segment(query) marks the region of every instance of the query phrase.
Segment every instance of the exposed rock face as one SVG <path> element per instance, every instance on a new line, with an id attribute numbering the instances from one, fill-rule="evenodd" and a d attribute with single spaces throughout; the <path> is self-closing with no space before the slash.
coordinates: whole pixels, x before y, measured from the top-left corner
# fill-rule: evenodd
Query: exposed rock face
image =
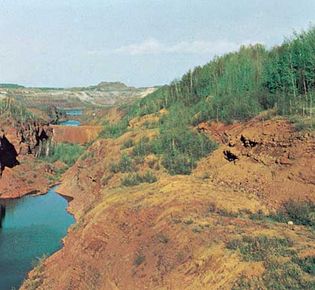
<path id="1" fill-rule="evenodd" d="M 52 128 L 47 124 L 43 124 L 35 122 L 31 124 L 30 123 L 22 124 L 17 132 L 17 136 L 19 140 L 20 145 L 19 148 L 19 154 L 31 154 L 35 155 L 38 154 L 39 147 L 42 141 L 43 142 L 48 140 L 48 139 L 52 137 L 52 132 L 53 134 Z"/>
<path id="2" fill-rule="evenodd" d="M 204 123 L 199 126 L 200 130 L 212 136 L 221 144 L 220 148 L 205 160 L 200 162 L 200 166 L 218 183 L 222 182 L 236 190 L 240 190 L 254 193 L 265 199 L 265 202 L 273 206 L 281 203 L 289 198 L 296 199 L 314 199 L 315 186 L 315 138 L 314 133 L 297 132 L 289 122 L 282 119 L 263 121 L 255 119 L 243 124 L 225 125 L 221 123 L 214 123 L 208 124 Z M 235 161 L 234 163 L 230 163 L 224 162 L 224 160 Z M 232 158 L 235 155 L 238 159 Z"/>
<path id="3" fill-rule="evenodd" d="M 36 162 L 36 158 L 41 151 L 42 153 L 46 141 L 50 139 L 53 133 L 51 127 L 46 124 L 34 121 L 22 123 L 6 119 L 0 123 L 2 130 L 0 136 L 0 198 L 17 198 L 30 193 L 45 193 L 50 185 L 49 176 L 54 173 L 45 169 L 45 164 Z M 49 143 L 48 141 L 46 148 L 49 144 Z"/>
<path id="4" fill-rule="evenodd" d="M 15 149 L 18 155 L 23 155 L 32 154 L 35 156 L 37 155 L 41 142 L 46 141 L 52 137 L 53 131 L 51 127 L 47 124 L 35 121 L 27 122 L 23 123 L 17 122 L 13 122 L 10 124 L 6 123 L 1 126 L 3 128 L 2 135 L 5 135 L 7 139 L 11 142 Z"/>
<path id="5" fill-rule="evenodd" d="M 11 168 L 19 164 L 18 160 L 17 159 L 17 155 L 18 155 L 13 144 L 11 144 L 3 133 L 3 131 L 0 135 L 0 175 L 2 175 L 2 172 L 6 166 Z"/>

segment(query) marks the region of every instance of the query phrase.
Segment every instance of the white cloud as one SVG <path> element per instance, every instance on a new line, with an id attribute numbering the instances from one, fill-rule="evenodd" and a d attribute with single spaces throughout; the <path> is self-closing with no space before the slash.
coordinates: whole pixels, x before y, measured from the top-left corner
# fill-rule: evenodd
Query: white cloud
<path id="1" fill-rule="evenodd" d="M 217 54 L 221 54 L 232 51 L 237 51 L 242 44 L 258 43 L 256 41 L 246 41 L 238 43 L 224 40 L 214 41 L 205 41 L 201 40 L 197 41 L 184 41 L 173 44 L 166 44 L 159 41 L 153 38 L 150 38 L 140 43 L 123 46 L 114 50 L 115 53 L 133 55 L 158 54 L 173 54 L 177 53 L 186 54 L 209 54 L 213 55 Z"/>

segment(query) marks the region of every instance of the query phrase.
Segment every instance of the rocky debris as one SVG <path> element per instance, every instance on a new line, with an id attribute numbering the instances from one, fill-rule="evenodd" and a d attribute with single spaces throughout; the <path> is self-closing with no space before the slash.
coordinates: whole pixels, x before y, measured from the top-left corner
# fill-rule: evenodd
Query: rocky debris
<path id="1" fill-rule="evenodd" d="M 223 152 L 225 159 L 226 159 L 230 162 L 231 162 L 235 161 L 234 162 L 239 159 L 235 154 L 228 150 L 224 150 Z"/>
<path id="2" fill-rule="evenodd" d="M 256 146 L 259 143 L 256 141 L 252 140 L 248 138 L 243 135 L 241 135 L 240 140 L 244 147 L 248 148 L 248 147 L 252 148 Z"/>

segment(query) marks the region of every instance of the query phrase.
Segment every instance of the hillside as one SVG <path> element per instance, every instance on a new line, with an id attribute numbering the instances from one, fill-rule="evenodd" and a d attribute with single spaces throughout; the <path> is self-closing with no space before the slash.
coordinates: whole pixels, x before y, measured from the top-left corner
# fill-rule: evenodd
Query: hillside
<path id="1" fill-rule="evenodd" d="M 99 137 L 63 176 L 59 192 L 72 198 L 68 208 L 78 221 L 69 231 L 62 249 L 39 264 L 30 274 L 21 289 L 241 289 L 315 289 L 314 267 L 315 255 L 314 234 L 315 194 L 315 144 L 313 108 L 315 92 L 315 54 L 314 27 L 270 50 L 260 45 L 242 47 L 239 52 L 228 54 L 189 72 L 180 80 L 158 89 L 144 98 L 133 103 L 104 111 L 98 118 L 107 120 Z"/>
<path id="2" fill-rule="evenodd" d="M 106 106 L 117 105 L 135 100 L 144 97 L 148 94 L 153 92 L 156 88 L 139 88 L 129 87 L 121 83 L 103 82 L 96 86 L 73 88 L 28 88 L 21 86 L 0 86 L 0 98 L 11 97 L 22 103 L 29 108 L 34 108 L 45 109 L 50 106 L 54 106 L 58 108 L 78 108 L 94 106 Z"/>

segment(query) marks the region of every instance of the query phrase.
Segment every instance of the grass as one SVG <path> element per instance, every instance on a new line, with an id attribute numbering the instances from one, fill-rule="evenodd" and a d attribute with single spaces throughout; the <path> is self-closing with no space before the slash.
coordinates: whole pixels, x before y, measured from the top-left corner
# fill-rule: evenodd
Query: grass
<path id="1" fill-rule="evenodd" d="M 245 236 L 241 239 L 238 239 L 230 241 L 227 246 L 228 249 L 239 250 L 242 257 L 245 261 L 263 261 L 267 255 L 281 256 L 288 256 L 292 254 L 290 247 L 292 246 L 292 242 L 288 239 L 274 238 L 270 238 L 266 236 L 261 236 L 255 237 Z"/>
<path id="2" fill-rule="evenodd" d="M 309 273 L 313 271 L 314 267 L 314 258 L 309 258 L 302 260 L 297 257 L 297 253 L 292 249 L 293 244 L 290 240 L 283 238 L 260 236 L 253 237 L 249 236 L 244 236 L 240 239 L 232 240 L 227 244 L 227 248 L 231 250 L 238 251 L 244 261 L 262 262 L 264 266 L 265 270 L 261 277 L 250 279 L 242 275 L 235 283 L 232 289 L 236 290 L 245 289 L 297 289 L 314 289 L 315 285 L 314 280 L 307 279 L 304 273 Z"/>
<path id="3" fill-rule="evenodd" d="M 132 139 L 128 139 L 122 144 L 121 149 L 125 149 L 133 147 L 135 145 L 133 140 Z"/>
<path id="4" fill-rule="evenodd" d="M 138 174 L 140 173 L 130 174 L 122 179 L 122 185 L 125 186 L 133 186 L 138 185 L 142 183 L 153 183 L 157 181 L 157 177 L 150 171 L 148 171 L 143 175 Z"/>
<path id="5" fill-rule="evenodd" d="M 131 172 L 135 170 L 133 163 L 133 161 L 127 154 L 123 154 L 121 157 L 120 161 L 117 163 L 112 163 L 110 166 L 110 171 L 114 173 L 123 172 L 121 173 Z"/>
<path id="6" fill-rule="evenodd" d="M 267 220 L 277 222 L 287 223 L 289 221 L 293 221 L 294 224 L 306 226 L 315 229 L 315 204 L 310 201 L 298 201 L 290 200 L 285 202 L 282 206 L 278 211 L 274 213 L 269 215 L 265 215 L 262 211 L 259 211 L 250 215 L 250 218 L 254 220 Z"/>
<path id="7" fill-rule="evenodd" d="M 104 127 L 99 136 L 102 138 L 117 138 L 124 134 L 128 129 L 128 120 L 126 119 L 122 119 L 122 120 L 116 123 L 111 124 L 108 122 L 105 123 Z"/>
<path id="8" fill-rule="evenodd" d="M 48 157 L 43 157 L 42 159 L 51 163 L 53 163 L 59 160 L 66 164 L 68 167 L 72 166 L 83 153 L 85 148 L 77 144 L 64 143 L 60 143 L 55 145 L 54 145 Z"/>

